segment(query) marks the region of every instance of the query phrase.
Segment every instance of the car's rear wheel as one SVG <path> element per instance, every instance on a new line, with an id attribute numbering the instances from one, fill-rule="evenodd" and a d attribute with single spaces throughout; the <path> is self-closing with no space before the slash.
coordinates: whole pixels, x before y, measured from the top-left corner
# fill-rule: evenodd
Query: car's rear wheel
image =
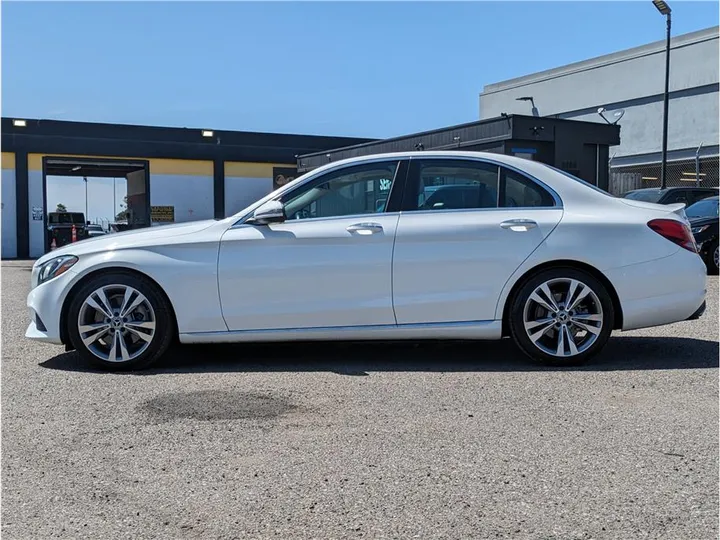
<path id="1" fill-rule="evenodd" d="M 509 316 L 510 330 L 512 337 L 522 351 L 536 361 L 552 365 L 575 365 L 585 362 L 600 351 L 606 344 L 612 331 L 615 316 L 612 300 L 605 286 L 598 280 L 588 273 L 574 268 L 556 268 L 542 271 L 525 282 L 513 297 Z"/>
<path id="2" fill-rule="evenodd" d="M 118 272 L 93 278 L 83 285 L 71 301 L 67 318 L 68 334 L 73 345 L 82 357 L 95 366 L 116 371 L 147 368 L 165 353 L 172 341 L 174 330 L 172 311 L 168 301 L 155 284 L 149 280 L 130 273 Z"/>

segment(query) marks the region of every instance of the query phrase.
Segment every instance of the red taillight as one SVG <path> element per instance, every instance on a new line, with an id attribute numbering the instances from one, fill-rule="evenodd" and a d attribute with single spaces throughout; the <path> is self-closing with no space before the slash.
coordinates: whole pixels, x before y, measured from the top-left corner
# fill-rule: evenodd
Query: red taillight
<path id="1" fill-rule="evenodd" d="M 657 233 L 676 244 L 694 253 L 697 253 L 697 247 L 693 236 L 689 226 L 682 222 L 676 220 L 666 219 L 656 219 L 648 222 L 648 226 Z"/>

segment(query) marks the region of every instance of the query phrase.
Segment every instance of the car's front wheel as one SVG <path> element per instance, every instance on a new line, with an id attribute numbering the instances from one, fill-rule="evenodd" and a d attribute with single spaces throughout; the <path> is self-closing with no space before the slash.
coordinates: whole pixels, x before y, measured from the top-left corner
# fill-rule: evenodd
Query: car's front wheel
<path id="1" fill-rule="evenodd" d="M 151 281 L 131 273 L 114 272 L 101 276 L 92 278 L 79 289 L 72 299 L 67 315 L 68 335 L 74 347 L 83 358 L 94 365 L 109 370 L 125 370 L 146 368 L 157 360 L 166 352 L 175 334 L 171 307 L 165 297 Z"/>
<path id="2" fill-rule="evenodd" d="M 607 343 L 614 324 L 614 312 L 612 300 L 605 286 L 590 274 L 573 268 L 556 268 L 542 271 L 525 282 L 513 298 L 509 315 L 510 331 L 515 342 L 523 352 L 535 360 L 552 365 L 574 365 L 584 362 L 599 352 Z"/>

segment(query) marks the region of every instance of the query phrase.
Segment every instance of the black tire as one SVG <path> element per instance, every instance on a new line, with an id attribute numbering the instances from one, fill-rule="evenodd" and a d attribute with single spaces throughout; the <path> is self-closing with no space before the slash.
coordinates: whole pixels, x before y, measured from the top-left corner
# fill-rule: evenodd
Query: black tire
<path id="1" fill-rule="evenodd" d="M 172 309 L 166 297 L 152 281 L 136 274 L 122 271 L 113 272 L 92 278 L 82 285 L 73 295 L 68 311 L 68 315 L 65 321 L 70 341 L 82 358 L 90 364 L 101 369 L 112 371 L 123 371 L 144 369 L 150 366 L 162 357 L 173 341 L 176 334 L 176 325 Z M 155 330 L 151 340 L 143 352 L 135 358 L 125 361 L 108 361 L 97 356 L 85 345 L 80 335 L 78 318 L 82 307 L 86 299 L 101 287 L 114 285 L 129 286 L 145 296 L 154 313 Z"/>
<path id="2" fill-rule="evenodd" d="M 717 239 L 712 242 L 706 253 L 705 261 L 709 274 L 713 275 L 717 275 L 719 272 L 718 264 L 715 261 L 715 253 L 718 249 L 718 241 Z"/>
<path id="3" fill-rule="evenodd" d="M 535 361 L 545 365 L 560 366 L 570 366 L 583 364 L 601 351 L 606 344 L 612 332 L 615 315 L 612 299 L 606 287 L 598 280 L 589 273 L 570 267 L 559 267 L 544 270 L 529 278 L 517 291 L 511 299 L 508 321 L 511 336 L 522 352 Z M 595 294 L 602 308 L 602 327 L 594 342 L 589 345 L 587 349 L 575 355 L 561 357 L 549 354 L 533 343 L 525 329 L 524 318 L 526 305 L 533 292 L 544 283 L 557 279 L 571 279 L 579 281 L 591 289 Z"/>

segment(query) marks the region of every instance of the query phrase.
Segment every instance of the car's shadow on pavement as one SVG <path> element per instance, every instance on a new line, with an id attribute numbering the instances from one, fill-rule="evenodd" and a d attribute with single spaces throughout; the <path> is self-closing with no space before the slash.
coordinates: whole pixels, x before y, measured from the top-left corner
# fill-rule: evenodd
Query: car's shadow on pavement
<path id="1" fill-rule="evenodd" d="M 292 372 L 323 371 L 352 376 L 365 376 L 370 372 L 393 371 L 450 372 L 488 372 L 570 370 L 594 371 L 686 369 L 718 368 L 719 342 L 688 338 L 634 337 L 613 337 L 601 354 L 585 365 L 577 367 L 548 367 L 536 364 L 519 352 L 510 340 L 487 342 L 342 342 L 220 345 L 212 346 L 175 346 L 158 364 L 147 370 L 129 372 L 135 375 L 154 375 L 172 373 L 232 372 Z M 43 368 L 70 371 L 97 372 L 72 352 L 59 355 L 39 364 Z"/>

